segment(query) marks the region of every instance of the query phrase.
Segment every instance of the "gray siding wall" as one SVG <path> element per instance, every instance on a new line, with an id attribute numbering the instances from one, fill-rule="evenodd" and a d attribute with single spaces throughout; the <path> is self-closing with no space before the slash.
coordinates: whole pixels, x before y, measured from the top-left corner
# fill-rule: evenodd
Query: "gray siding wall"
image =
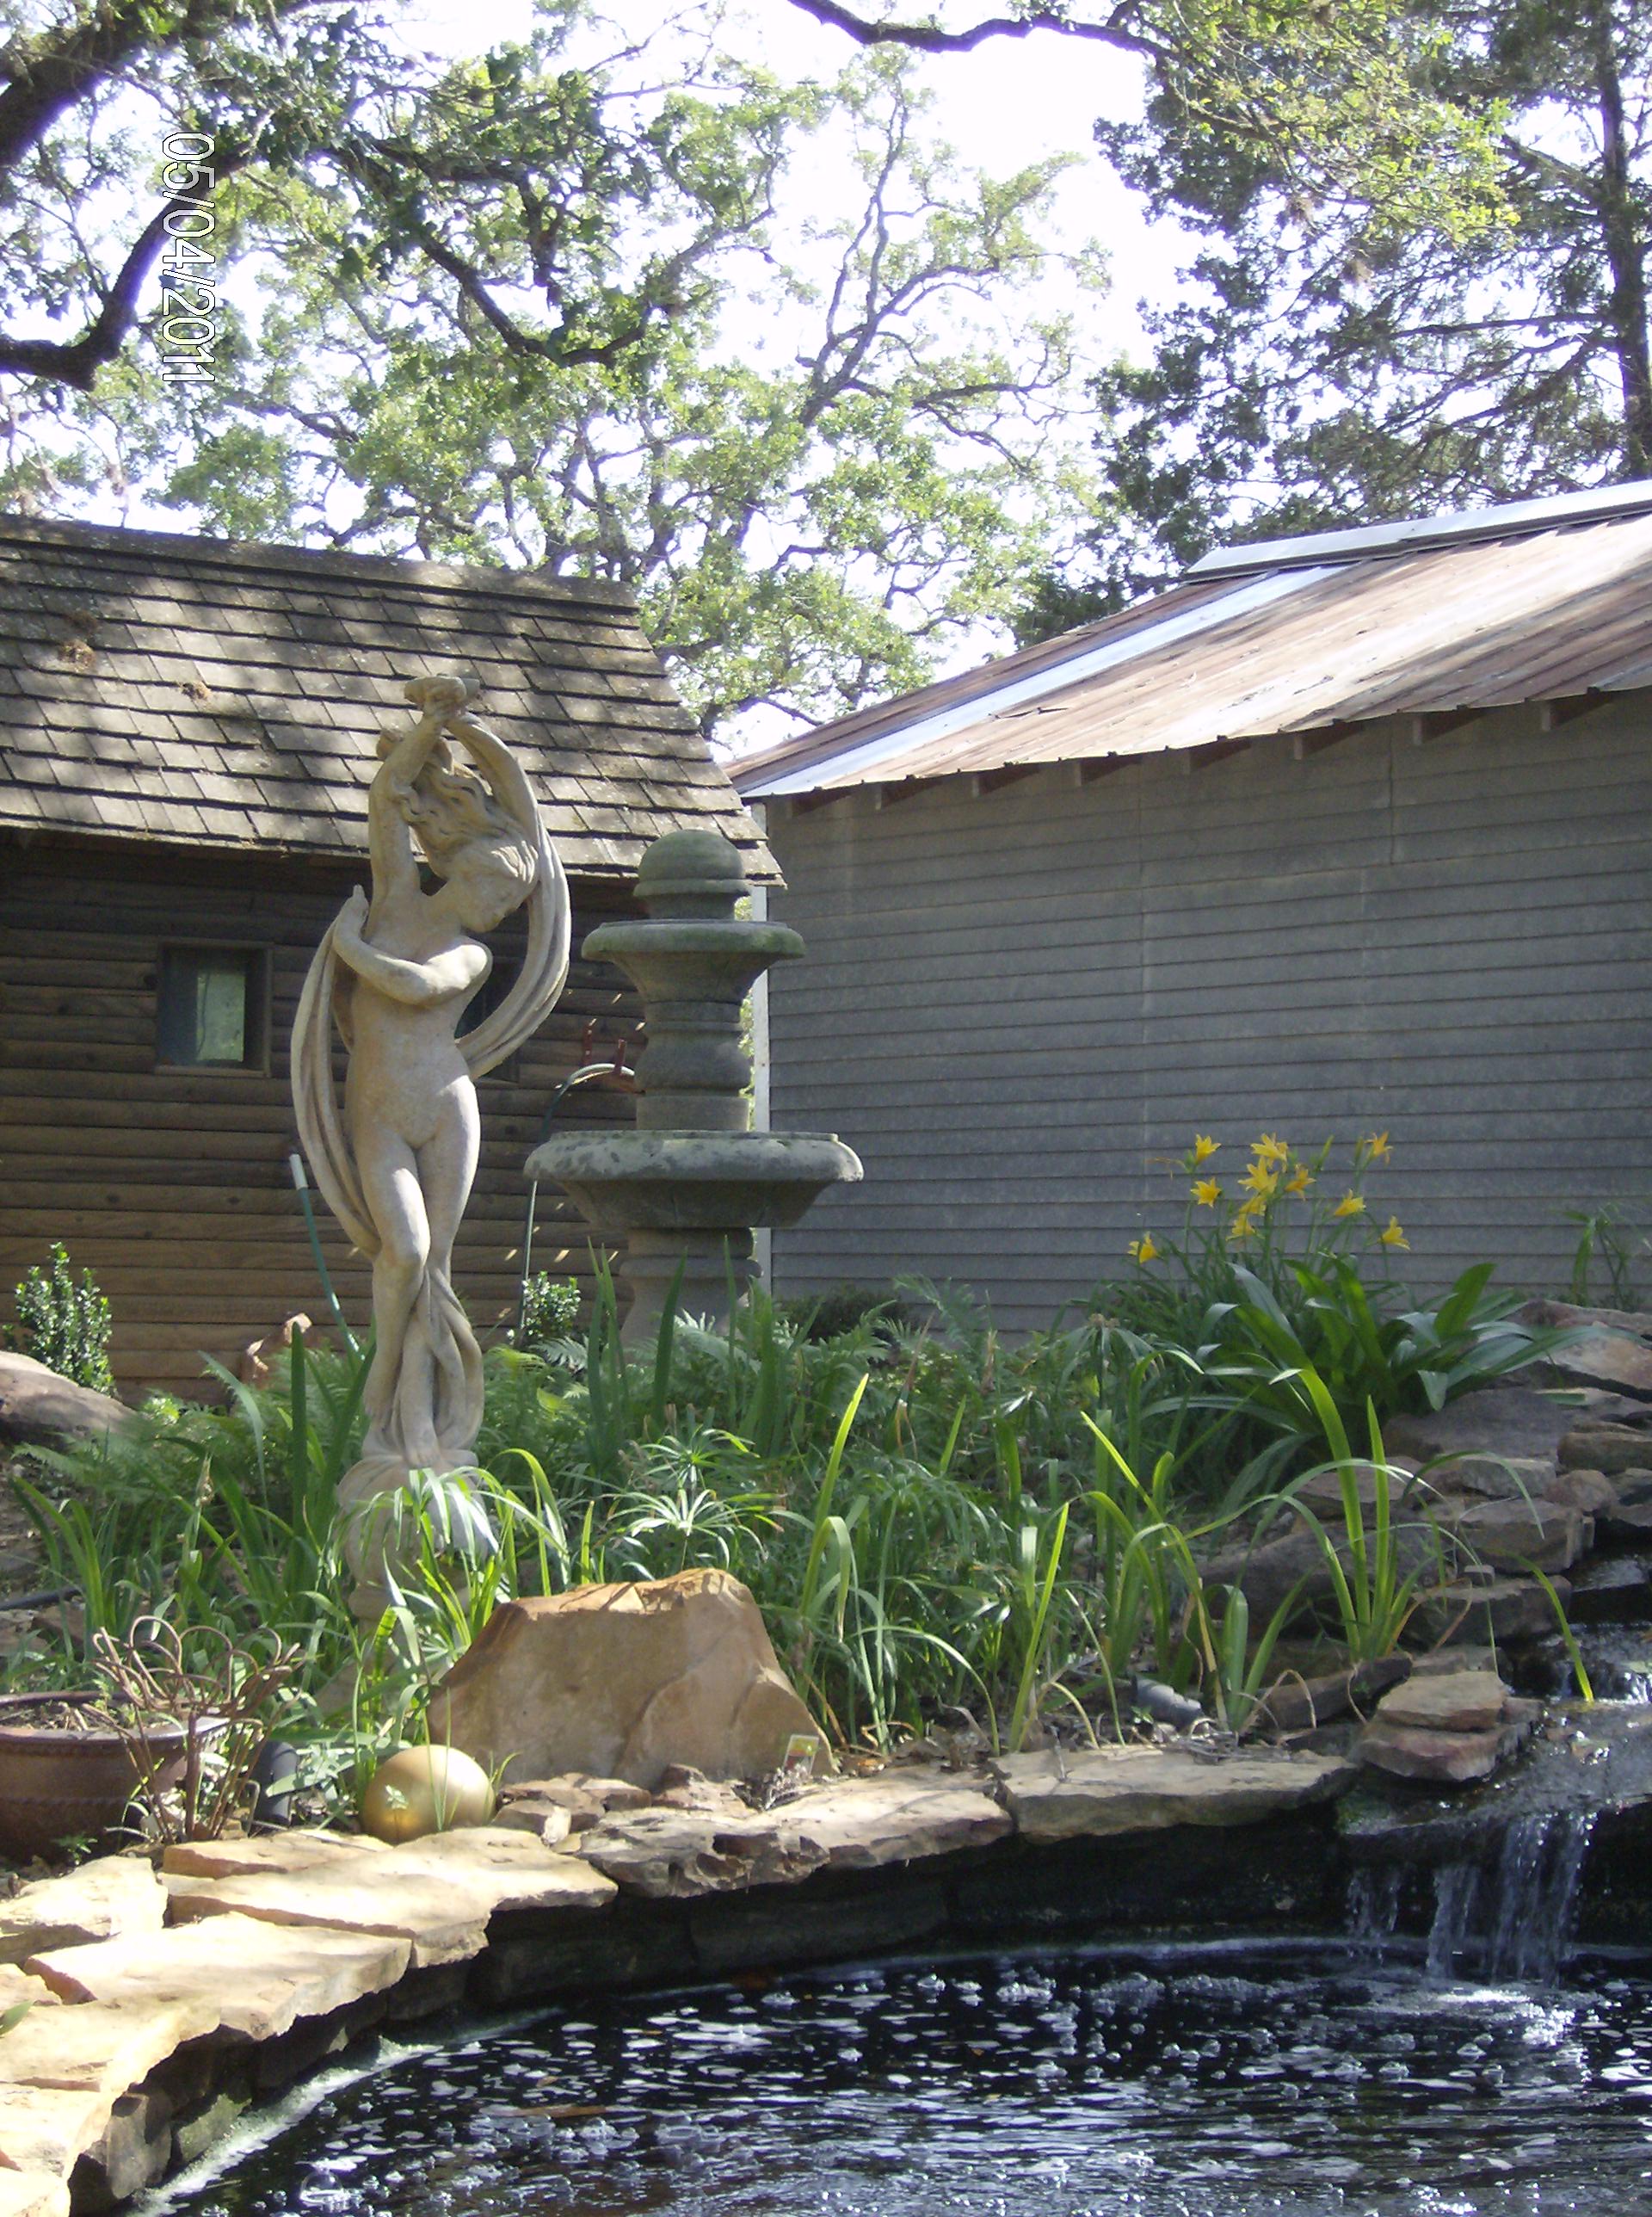
<path id="1" fill-rule="evenodd" d="M 774 1281 L 787 1294 L 915 1270 L 985 1288 L 1003 1325 L 1028 1329 L 1126 1264 L 1124 1247 L 1142 1228 L 1178 1229 L 1187 1185 L 1164 1167 L 1201 1130 L 1224 1141 L 1217 1168 L 1232 1178 L 1251 1136 L 1272 1129 L 1304 1147 L 1387 1127 L 1395 1155 L 1368 1183 L 1373 1210 L 1397 1212 L 1413 1243 L 1396 1266 L 1418 1288 L 1435 1288 L 1482 1257 L 1518 1284 L 1553 1288 L 1564 1281 L 1576 1232 L 1564 1212 L 1622 1200 L 1652 1224 L 1652 695 L 1629 695 L 1545 735 L 1535 706 L 1510 709 L 1418 746 L 1404 724 L 1377 726 L 1298 762 L 1286 739 L 1190 768 L 1186 757 L 1150 757 L 1081 787 L 1071 767 L 1051 768 L 980 796 L 952 779 L 882 808 L 861 794 L 798 814 L 771 805 L 768 836 L 788 885 L 772 911 L 804 934 L 810 959 L 773 973 L 768 1006 L 774 1127 L 837 1132 L 862 1155 L 866 1183 L 826 1197 L 798 1229 L 774 1237 Z"/>

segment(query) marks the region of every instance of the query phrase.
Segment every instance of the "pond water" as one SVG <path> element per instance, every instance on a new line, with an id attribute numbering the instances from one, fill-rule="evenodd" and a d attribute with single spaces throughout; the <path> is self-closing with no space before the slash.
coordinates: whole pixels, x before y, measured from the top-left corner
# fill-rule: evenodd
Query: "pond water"
<path id="1" fill-rule="evenodd" d="M 211 2177 L 186 2178 L 151 2206 L 184 2217 L 1625 2217 L 1652 2209 L 1652 1981 L 1590 1969 L 1554 1984 L 1473 1983 L 1365 1960 L 1346 1943 L 1291 1942 L 946 1959 L 706 1988 L 547 2014 L 416 2054 L 335 2090 Z"/>

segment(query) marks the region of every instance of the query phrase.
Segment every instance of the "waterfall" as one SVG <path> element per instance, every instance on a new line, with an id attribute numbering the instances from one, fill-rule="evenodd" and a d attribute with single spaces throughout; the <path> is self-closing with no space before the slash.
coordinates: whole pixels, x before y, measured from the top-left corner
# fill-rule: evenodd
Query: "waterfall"
<path id="1" fill-rule="evenodd" d="M 1457 1961 L 1467 1944 L 1472 1917 L 1481 1891 L 1481 1871 L 1476 1864 L 1462 1862 L 1439 1866 L 1434 1872 L 1434 1911 L 1427 1940 L 1427 1967 L 1428 1977 L 1447 1980 L 1455 1975 Z"/>
<path id="2" fill-rule="evenodd" d="M 1593 1824 L 1593 1813 L 1555 1813 L 1516 1820 L 1506 1831 L 1496 1863 L 1484 1966 L 1487 1976 L 1542 1979 L 1553 1978 L 1572 1936 L 1579 1881 Z"/>
<path id="3" fill-rule="evenodd" d="M 1433 1868 L 1433 1908 L 1427 1944 L 1427 1975 L 1449 1980 L 1465 1962 L 1487 1979 L 1544 1981 L 1556 1977 L 1573 1936 L 1581 1878 L 1593 1825 L 1593 1812 L 1550 1812 L 1512 1821 L 1500 1836 L 1488 1832 L 1484 1856 L 1438 1865 Z M 1403 1865 L 1362 1866 L 1351 1874 L 1347 1898 L 1347 1932 L 1353 1948 L 1381 1962 L 1397 1929 Z"/>
<path id="4" fill-rule="evenodd" d="M 1350 1942 L 1359 1952 L 1380 1961 L 1397 1926 L 1402 1869 L 1398 1864 L 1359 1866 L 1352 1873 L 1348 1885 L 1346 1911 Z"/>

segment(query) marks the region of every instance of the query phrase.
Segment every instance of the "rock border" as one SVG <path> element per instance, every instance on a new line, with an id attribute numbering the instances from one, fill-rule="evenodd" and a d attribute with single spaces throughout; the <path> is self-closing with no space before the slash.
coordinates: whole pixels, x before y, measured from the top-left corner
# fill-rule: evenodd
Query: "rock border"
<path id="1" fill-rule="evenodd" d="M 0 1903 L 0 2009 L 32 2004 L 0 2043 L 0 2217 L 96 2217 L 204 2154 L 243 2115 L 379 2029 L 462 2010 L 491 2012 L 583 1990 L 618 1991 L 799 1967 L 914 1946 L 1138 1924 L 1302 1922 L 1326 1916 L 1337 1863 L 1328 1806 L 1359 1775 L 1342 1756 L 1180 1744 L 1014 1756 L 967 1770 L 917 1763 L 825 1782 L 767 1811 L 701 1780 L 647 1808 L 613 1809 L 563 1844 L 500 1824 L 388 1849 L 356 1837 L 307 1831 L 182 1847 L 101 1859 Z M 1304 1825 L 1323 1832 L 1319 1852 L 1304 1855 Z"/>

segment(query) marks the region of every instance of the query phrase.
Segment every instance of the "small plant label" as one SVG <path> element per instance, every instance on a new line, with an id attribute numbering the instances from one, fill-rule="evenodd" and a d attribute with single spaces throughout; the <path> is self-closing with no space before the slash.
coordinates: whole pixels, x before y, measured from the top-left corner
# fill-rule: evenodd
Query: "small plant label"
<path id="1" fill-rule="evenodd" d="M 794 1733 L 789 1738 L 780 1769 L 780 1780 L 786 1786 L 799 1788 L 811 1779 L 821 1742 L 817 1734 Z"/>

